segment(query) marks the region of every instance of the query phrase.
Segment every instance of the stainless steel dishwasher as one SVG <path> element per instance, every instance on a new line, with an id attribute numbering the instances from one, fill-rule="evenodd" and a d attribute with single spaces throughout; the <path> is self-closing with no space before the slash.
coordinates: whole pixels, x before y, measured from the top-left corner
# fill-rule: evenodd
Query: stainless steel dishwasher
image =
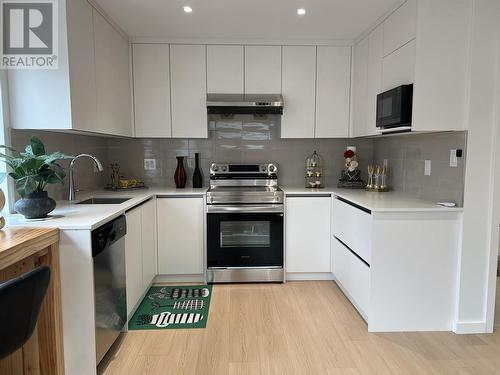
<path id="1" fill-rule="evenodd" d="M 127 318 L 126 295 L 125 243 L 126 227 L 126 221 L 125 216 L 121 216 L 92 231 L 92 247 L 94 282 L 95 318 L 96 357 L 98 365 L 102 359 L 119 335 L 126 323 Z"/>

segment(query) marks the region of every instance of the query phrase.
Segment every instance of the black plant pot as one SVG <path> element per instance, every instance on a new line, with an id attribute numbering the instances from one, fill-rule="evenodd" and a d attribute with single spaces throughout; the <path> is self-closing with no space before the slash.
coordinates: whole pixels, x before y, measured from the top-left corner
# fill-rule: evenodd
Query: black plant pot
<path id="1" fill-rule="evenodd" d="M 47 214 L 54 210 L 56 206 L 56 202 L 52 198 L 48 197 L 48 193 L 45 191 L 41 192 L 37 192 L 27 195 L 19 200 L 15 203 L 14 208 L 17 212 L 21 213 L 27 219 L 34 219 L 45 218 Z"/>

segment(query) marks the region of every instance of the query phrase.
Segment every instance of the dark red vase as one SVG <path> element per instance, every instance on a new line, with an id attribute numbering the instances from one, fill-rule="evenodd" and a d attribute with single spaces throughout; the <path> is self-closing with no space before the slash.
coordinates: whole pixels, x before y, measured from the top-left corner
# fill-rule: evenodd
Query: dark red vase
<path id="1" fill-rule="evenodd" d="M 183 162 L 184 158 L 183 156 L 177 156 L 177 167 L 174 175 L 174 179 L 176 187 L 177 188 L 185 188 L 187 177 L 186 170 L 185 170 Z"/>

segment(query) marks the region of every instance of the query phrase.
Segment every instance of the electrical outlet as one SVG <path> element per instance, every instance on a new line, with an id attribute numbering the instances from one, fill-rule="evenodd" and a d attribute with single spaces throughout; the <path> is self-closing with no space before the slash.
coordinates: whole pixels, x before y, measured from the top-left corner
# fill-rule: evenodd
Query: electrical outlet
<path id="1" fill-rule="evenodd" d="M 424 175 L 429 176 L 431 175 L 431 160 L 425 160 L 424 163 Z"/>
<path id="2" fill-rule="evenodd" d="M 156 159 L 144 159 L 144 170 L 155 170 L 156 168 Z"/>
<path id="3" fill-rule="evenodd" d="M 452 167 L 458 167 L 458 163 L 457 150 L 455 149 L 451 149 L 450 152 L 450 159 L 449 166 Z"/>

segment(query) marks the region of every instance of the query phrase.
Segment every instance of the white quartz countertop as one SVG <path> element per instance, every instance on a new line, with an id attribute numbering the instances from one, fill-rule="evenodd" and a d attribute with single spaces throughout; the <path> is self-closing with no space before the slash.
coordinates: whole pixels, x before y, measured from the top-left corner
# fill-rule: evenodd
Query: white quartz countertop
<path id="1" fill-rule="evenodd" d="M 451 208 L 440 206 L 435 202 L 417 198 L 408 194 L 397 192 L 385 192 L 381 193 L 375 192 L 369 192 L 362 189 L 347 189 L 333 188 L 315 189 L 291 187 L 285 187 L 281 187 L 287 196 L 296 195 L 320 195 L 329 194 L 344 199 L 369 210 L 373 212 L 459 212 L 463 211 L 463 207 L 455 207 Z"/>
<path id="2" fill-rule="evenodd" d="M 111 191 L 101 190 L 78 194 L 76 202 L 58 201 L 56 209 L 50 213 L 49 219 L 41 220 L 26 220 L 22 215 L 16 214 L 6 216 L 7 225 L 14 226 L 45 227 L 54 227 L 65 230 L 92 230 L 121 215 L 143 202 L 154 197 L 171 196 L 204 196 L 207 190 L 206 188 L 197 189 L 187 188 L 183 189 L 167 188 L 150 188 L 150 189 L 127 191 Z M 464 210 L 460 207 L 450 208 L 439 206 L 436 203 L 416 198 L 409 195 L 397 192 L 375 193 L 362 190 L 330 188 L 320 189 L 312 189 L 297 187 L 281 187 L 287 196 L 296 195 L 324 195 L 337 196 L 374 212 L 459 212 Z M 107 204 L 81 205 L 76 203 L 91 197 L 100 197 L 131 198 L 120 204 Z"/>
<path id="3" fill-rule="evenodd" d="M 155 196 L 203 196 L 206 192 L 206 188 L 197 189 L 187 188 L 183 189 L 167 188 L 152 188 L 148 189 L 125 191 L 111 191 L 101 190 L 77 194 L 77 200 L 73 202 L 67 201 L 58 201 L 56 209 L 49 214 L 49 219 L 41 220 L 26 220 L 22 215 L 16 214 L 6 216 L 7 225 L 14 226 L 47 227 L 55 227 L 65 230 L 92 230 L 109 221 L 123 214 L 127 211 L 145 201 Z M 81 205 L 76 203 L 92 197 L 132 198 L 125 202 L 118 204 L 105 204 Z"/>

